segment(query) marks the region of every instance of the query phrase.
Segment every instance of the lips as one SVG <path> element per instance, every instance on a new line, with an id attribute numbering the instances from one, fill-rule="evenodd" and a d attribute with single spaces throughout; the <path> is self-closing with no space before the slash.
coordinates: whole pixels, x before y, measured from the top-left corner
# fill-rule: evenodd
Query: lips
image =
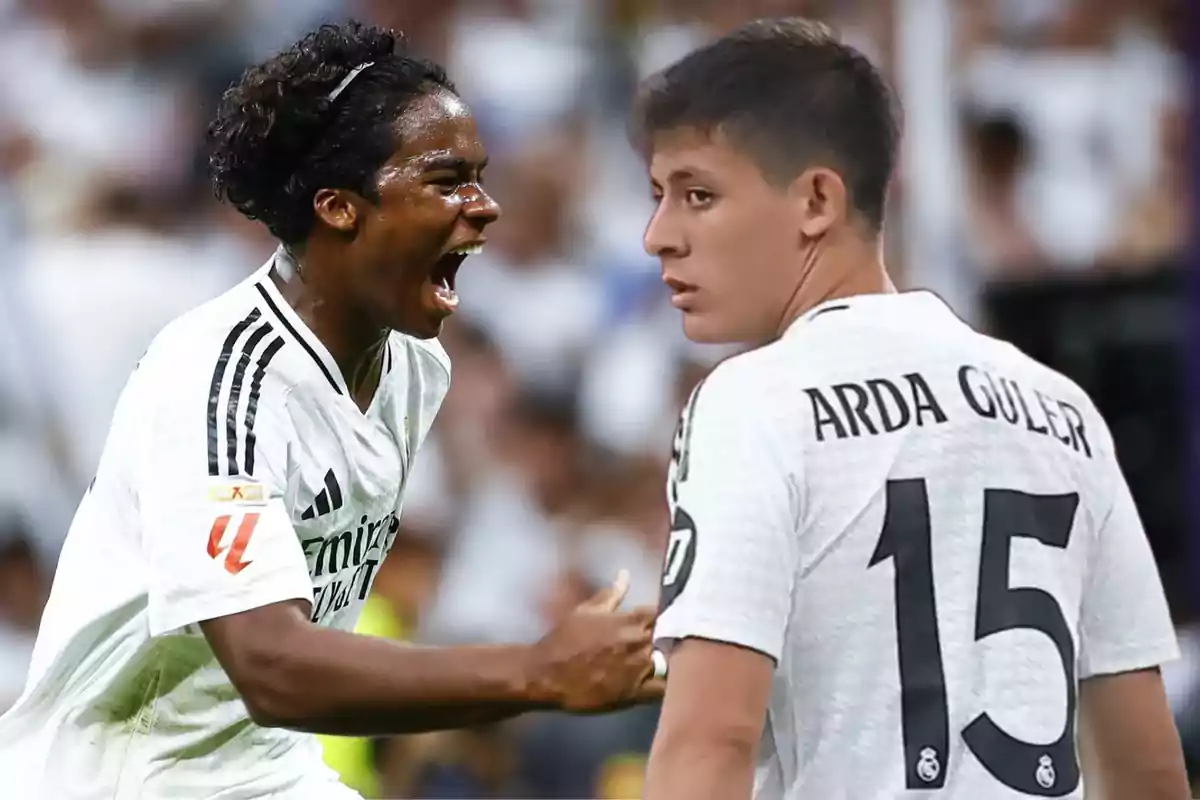
<path id="1" fill-rule="evenodd" d="M 669 276 L 664 276 L 663 281 L 675 294 L 695 291 L 698 287 Z"/>
<path id="2" fill-rule="evenodd" d="M 677 309 L 687 311 L 692 306 L 695 294 L 699 287 L 695 285 L 684 282 L 669 276 L 664 276 L 663 281 L 672 293 L 671 301 L 673 306 Z"/>

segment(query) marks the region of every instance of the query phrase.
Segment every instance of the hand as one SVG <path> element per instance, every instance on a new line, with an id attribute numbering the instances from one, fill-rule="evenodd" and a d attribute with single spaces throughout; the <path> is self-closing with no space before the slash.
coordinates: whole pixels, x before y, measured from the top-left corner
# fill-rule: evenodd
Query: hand
<path id="1" fill-rule="evenodd" d="M 646 607 L 627 612 L 616 611 L 628 591 L 629 576 L 623 570 L 612 586 L 598 593 L 567 616 L 532 649 L 531 694 L 568 711 L 590 713 L 612 710 L 661 698 L 664 681 L 653 680 L 652 635 L 656 609 Z"/>

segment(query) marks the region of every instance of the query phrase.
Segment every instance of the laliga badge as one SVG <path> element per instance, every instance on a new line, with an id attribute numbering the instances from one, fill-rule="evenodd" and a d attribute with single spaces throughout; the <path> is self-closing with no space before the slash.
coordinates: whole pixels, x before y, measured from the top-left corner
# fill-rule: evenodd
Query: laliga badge
<path id="1" fill-rule="evenodd" d="M 267 497 L 263 485 L 258 483 L 228 483 L 211 485 L 209 491 L 210 500 L 220 503 L 229 503 L 239 505 L 261 505 L 266 503 Z"/>

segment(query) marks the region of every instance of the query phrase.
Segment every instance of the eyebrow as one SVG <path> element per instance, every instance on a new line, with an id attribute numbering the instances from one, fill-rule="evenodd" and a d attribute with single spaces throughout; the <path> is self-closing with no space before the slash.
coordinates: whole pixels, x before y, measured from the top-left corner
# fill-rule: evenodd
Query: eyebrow
<path id="1" fill-rule="evenodd" d="M 708 174 L 703 171 L 695 170 L 688 168 L 680 168 L 669 173 L 666 179 L 666 183 L 675 184 L 682 182 L 693 180 L 711 180 Z M 657 180 L 651 178 L 652 182 L 658 184 Z"/>
<path id="2" fill-rule="evenodd" d="M 414 157 L 412 161 L 419 163 L 422 168 L 427 171 L 434 171 L 443 170 L 459 172 L 466 172 L 475 169 L 482 170 L 486 167 L 488 162 L 486 158 L 479 162 L 471 161 L 463 157 L 444 154 L 434 154 Z"/>

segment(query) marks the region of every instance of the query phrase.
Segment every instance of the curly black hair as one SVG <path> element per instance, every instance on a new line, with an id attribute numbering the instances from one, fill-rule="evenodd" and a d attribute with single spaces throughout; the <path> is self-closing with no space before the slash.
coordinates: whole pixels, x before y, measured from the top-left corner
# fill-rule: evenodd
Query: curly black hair
<path id="1" fill-rule="evenodd" d="M 215 196 L 237 208 L 245 217 L 262 221 L 284 245 L 306 240 L 315 222 L 312 198 L 320 188 L 345 188 L 374 199 L 374 175 L 397 147 L 394 121 L 418 97 L 441 90 L 458 93 L 440 65 L 407 54 L 405 39 L 397 32 L 352 21 L 339 25 L 323 25 L 277 56 L 247 69 L 222 97 L 217 114 L 207 129 L 209 171 Z M 332 102 L 328 96 L 354 68 L 369 62 L 375 62 L 357 76 Z"/>

